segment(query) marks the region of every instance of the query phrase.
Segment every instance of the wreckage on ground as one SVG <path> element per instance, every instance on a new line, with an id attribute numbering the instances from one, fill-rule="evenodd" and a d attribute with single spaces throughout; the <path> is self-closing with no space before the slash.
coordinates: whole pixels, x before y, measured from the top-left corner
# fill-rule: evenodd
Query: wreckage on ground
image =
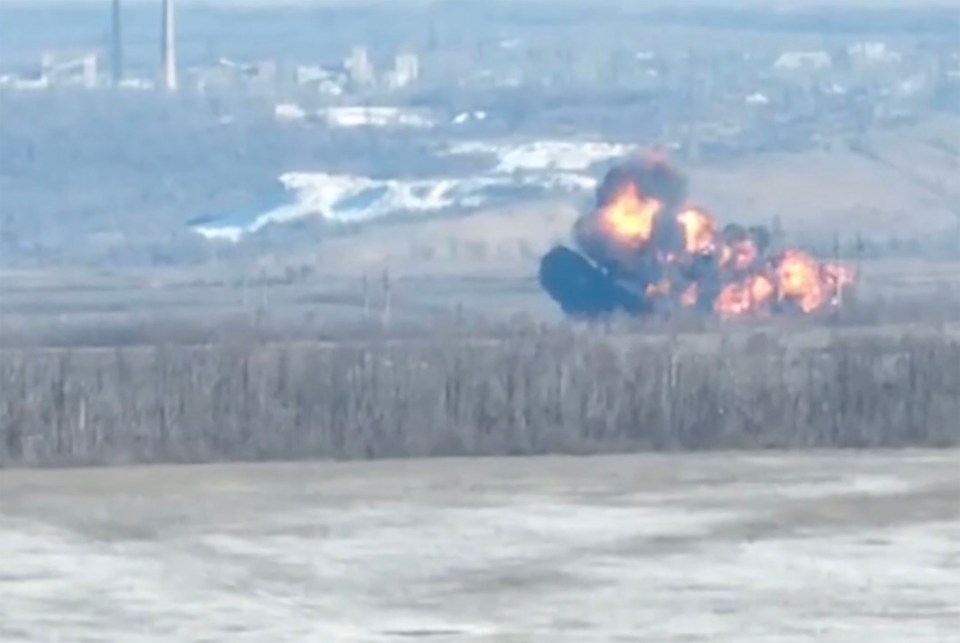
<path id="1" fill-rule="evenodd" d="M 687 180 L 660 154 L 625 162 L 610 170 L 597 189 L 596 208 L 577 219 L 573 233 L 576 249 L 560 246 L 552 248 L 541 260 L 538 280 L 567 316 L 591 319 L 612 314 L 644 315 L 686 308 L 726 317 L 761 316 L 792 311 L 809 315 L 839 308 L 844 290 L 854 284 L 854 271 L 835 262 L 821 262 L 797 248 L 775 248 L 770 234 L 761 226 L 747 228 L 734 224 L 722 228 L 708 211 L 687 201 Z"/>

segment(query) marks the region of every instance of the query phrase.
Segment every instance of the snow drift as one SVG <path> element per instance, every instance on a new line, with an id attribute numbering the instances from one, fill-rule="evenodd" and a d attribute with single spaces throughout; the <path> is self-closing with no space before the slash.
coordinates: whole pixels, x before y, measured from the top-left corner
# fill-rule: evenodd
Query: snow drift
<path id="1" fill-rule="evenodd" d="M 504 202 L 568 193 L 582 193 L 595 189 L 597 179 L 588 172 L 597 163 L 622 156 L 633 148 L 625 145 L 591 142 L 537 141 L 509 144 L 474 142 L 455 144 L 442 151 L 444 155 L 474 155 L 490 157 L 490 169 L 481 175 L 397 179 L 317 172 L 289 172 L 278 177 L 289 201 L 250 215 L 199 218 L 190 225 L 191 229 L 205 238 L 235 242 L 268 226 L 314 217 L 336 222 L 368 221 L 401 213 L 439 213 L 450 210 L 469 210 Z"/>

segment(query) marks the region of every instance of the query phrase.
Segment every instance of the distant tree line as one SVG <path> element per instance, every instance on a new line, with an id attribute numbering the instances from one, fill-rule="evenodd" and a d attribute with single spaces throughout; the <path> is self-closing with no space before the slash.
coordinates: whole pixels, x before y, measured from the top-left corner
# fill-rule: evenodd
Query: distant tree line
<path id="1" fill-rule="evenodd" d="M 652 9 L 644 16 L 655 24 L 718 29 L 737 29 L 790 34 L 898 35 L 919 36 L 937 35 L 951 37 L 960 29 L 960 19 L 955 8 L 906 4 L 902 7 L 882 7 L 828 6 L 797 8 L 787 11 L 743 7 L 691 6 Z"/>

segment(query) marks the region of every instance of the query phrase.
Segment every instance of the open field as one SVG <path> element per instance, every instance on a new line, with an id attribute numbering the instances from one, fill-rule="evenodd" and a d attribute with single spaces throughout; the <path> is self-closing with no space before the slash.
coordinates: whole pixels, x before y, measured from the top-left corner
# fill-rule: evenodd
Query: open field
<path id="1" fill-rule="evenodd" d="M 463 218 L 371 226 L 326 242 L 312 253 L 206 267 L 132 271 L 13 271 L 0 274 L 0 460 L 11 465 L 336 457 L 345 458 L 667 449 L 941 446 L 960 443 L 956 421 L 960 372 L 956 326 L 960 319 L 960 272 L 955 261 L 845 256 L 858 270 L 861 283 L 835 318 L 725 324 L 691 316 L 600 329 L 563 326 L 558 309 L 535 281 L 540 252 L 565 235 L 577 210 L 557 205 L 536 213 L 518 208 Z"/>
<path id="2" fill-rule="evenodd" d="M 350 643 L 424 641 L 451 643 L 571 642 L 808 642 L 945 643 L 952 640 L 960 614 L 954 597 L 960 594 L 960 479 L 957 472 L 960 453 L 907 451 L 898 453 L 639 456 L 410 461 L 351 464 L 268 465 L 27 472 L 0 471 L 0 541 L 5 561 L 0 578 L 0 638 L 11 643 L 51 641 L 266 641 Z"/>
<path id="3" fill-rule="evenodd" d="M 45 51 L 108 47 L 106 2 L 38 11 L 0 0 L 0 85 L 0 214 L 0 641 L 243 642 L 551 642 L 937 643 L 952 640 L 960 617 L 960 115 L 956 113 L 956 0 L 750 0 L 559 2 L 420 2 L 373 11 L 352 1 L 336 12 L 258 2 L 262 10 L 225 11 L 185 0 L 177 19 L 183 93 L 19 91 Z M 538 144 L 567 138 L 665 147 L 687 167 L 691 199 L 720 222 L 764 226 L 774 250 L 788 245 L 854 265 L 860 278 L 838 314 L 726 321 L 692 311 L 584 324 L 567 321 L 537 283 L 539 259 L 593 203 L 590 178 L 603 176 L 603 162 L 560 161 Z M 349 82 L 335 104 L 415 106 L 437 121 L 434 129 L 345 129 L 276 118 L 294 102 L 308 113 L 328 100 L 302 84 L 361 44 L 381 72 L 397 52 L 418 54 L 424 75 L 402 92 Z M 156 78 L 158 17 L 153 4 L 124 3 L 124 66 L 128 78 Z M 305 218 L 266 228 L 236 244 L 209 243 L 190 228 L 196 221 L 245 221 L 285 203 Z M 343 178 L 282 194 L 277 179 L 284 173 L 323 171 L 370 187 L 339 199 Z M 393 213 L 339 227 L 304 213 L 325 210 L 330 221 L 350 202 L 353 213 Z M 451 144 L 480 141 L 490 153 L 453 155 Z M 542 197 L 494 208 L 520 187 Z M 877 59 L 865 44 L 889 46 Z"/>
<path id="4" fill-rule="evenodd" d="M 860 260 L 861 285 L 840 316 L 824 319 L 786 319 L 725 323 L 696 316 L 586 327 L 560 324 L 560 313 L 535 282 L 536 256 L 510 263 L 490 257 L 446 263 L 451 271 L 431 274 L 428 263 L 390 273 L 387 286 L 381 272 L 339 273 L 319 264 L 317 271 L 292 280 L 251 267 L 242 278 L 180 270 L 119 273 L 6 272 L 0 292 L 0 464 L 29 466 L 128 462 L 397 457 L 692 449 L 946 446 L 959 444 L 960 390 L 960 274 L 955 263 L 900 259 Z"/>
<path id="5" fill-rule="evenodd" d="M 391 260 L 385 236 L 382 246 L 372 239 L 364 248 L 377 256 L 370 269 L 347 270 L 334 263 L 318 262 L 313 272 L 289 274 L 278 268 L 250 266 L 243 270 L 197 271 L 182 269 L 142 271 L 25 270 L 0 272 L 0 346 L 108 346 L 143 344 L 207 342 L 252 329 L 275 339 L 330 339 L 367 333 L 374 326 L 384 335 L 430 334 L 437 326 L 466 323 L 482 333 L 519 315 L 537 322 L 554 323 L 562 320 L 560 311 L 536 281 L 537 253 L 499 257 L 493 253 L 480 258 L 440 256 Z M 909 258 L 867 259 L 846 258 L 858 271 L 858 287 L 839 321 L 846 325 L 886 326 L 892 334 L 913 325 L 930 326 L 960 322 L 960 263 Z M 677 329 L 689 329 L 689 324 L 680 324 Z"/>
<path id="6" fill-rule="evenodd" d="M 787 245 L 807 236 L 829 257 L 835 232 L 841 258 L 856 265 L 861 283 L 835 318 L 724 325 L 703 317 L 589 329 L 562 325 L 558 309 L 535 283 L 539 256 L 553 244 L 566 239 L 579 207 L 572 202 L 542 202 L 464 216 L 374 223 L 332 235 L 305 233 L 301 245 L 221 248 L 200 265 L 131 270 L 28 268 L 0 272 L 0 463 L 19 465 L 335 457 L 344 458 L 672 449 L 948 446 L 960 442 L 957 425 L 960 378 L 956 325 L 960 320 L 959 238 L 955 117 L 943 117 L 814 153 L 760 156 L 720 167 L 694 166 L 690 172 L 694 201 L 707 203 L 721 222 L 767 223 L 779 215 Z M 851 251 L 850 244 L 861 230 L 874 245 Z M 919 244 L 900 253 L 894 242 Z"/>

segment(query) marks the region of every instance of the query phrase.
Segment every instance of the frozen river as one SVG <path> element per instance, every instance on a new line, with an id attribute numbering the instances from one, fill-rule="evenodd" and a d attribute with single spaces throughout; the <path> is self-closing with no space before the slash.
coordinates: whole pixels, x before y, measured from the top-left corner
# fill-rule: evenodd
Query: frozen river
<path id="1" fill-rule="evenodd" d="M 204 466 L 70 471 L 0 471 L 0 641 L 139 642 L 543 642 L 682 641 L 899 643 L 957 641 L 960 615 L 960 452 L 947 451 L 858 454 L 660 456 L 412 461 L 345 464 Z"/>

